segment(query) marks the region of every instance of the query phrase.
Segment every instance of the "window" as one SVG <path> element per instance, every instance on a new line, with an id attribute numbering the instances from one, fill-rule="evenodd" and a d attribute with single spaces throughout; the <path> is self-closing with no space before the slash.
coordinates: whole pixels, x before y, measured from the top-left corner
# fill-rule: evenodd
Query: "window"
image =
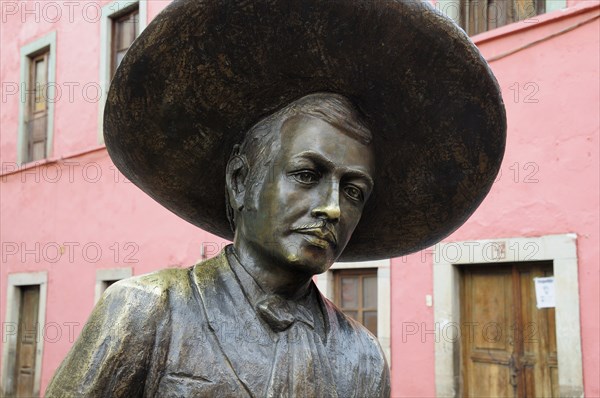
<path id="1" fill-rule="evenodd" d="M 546 12 L 546 0 L 463 0 L 461 3 L 461 17 L 460 24 L 469 35 L 473 35 L 506 25 L 510 23 L 531 18 L 535 16 Z"/>
<path id="2" fill-rule="evenodd" d="M 139 33 L 139 10 L 137 4 L 132 8 L 128 9 L 126 13 L 112 18 L 111 47 L 111 77 L 113 76 L 117 69 L 125 54 Z"/>
<path id="3" fill-rule="evenodd" d="M 27 397 L 40 396 L 41 366 L 44 342 L 50 339 L 45 335 L 45 315 L 47 284 L 47 272 L 37 272 L 35 273 L 20 273 L 8 275 L 6 296 L 2 299 L 2 303 L 6 297 L 6 318 L 3 327 L 2 372 L 0 383 L 1 387 L 0 396 L 10 396 Z"/>
<path id="4" fill-rule="evenodd" d="M 440 12 L 451 18 L 457 23 L 470 35 L 474 35 L 494 29 L 514 22 L 521 21 L 534 23 L 537 22 L 536 16 L 541 14 L 550 12 L 561 9 L 566 7 L 566 0 L 438 0 L 435 6 Z"/>
<path id="5" fill-rule="evenodd" d="M 51 33 L 21 48 L 21 64 L 20 79 L 23 96 L 19 106 L 19 122 L 17 158 L 20 164 L 44 159 L 51 156 L 52 144 L 54 103 L 56 98 L 56 84 L 54 80 L 55 68 L 56 32 Z"/>
<path id="6" fill-rule="evenodd" d="M 345 313 L 361 322 L 376 336 L 387 359 L 389 365 L 391 368 L 391 314 L 390 259 L 362 262 L 345 262 L 335 263 L 327 272 L 317 275 L 315 282 L 321 293 L 337 305 Z"/>
<path id="7" fill-rule="evenodd" d="M 98 143 L 103 144 L 103 114 L 110 83 L 120 63 L 134 40 L 145 29 L 147 18 L 147 0 L 116 0 L 105 4 L 102 8 L 100 23 L 100 57 L 99 80 L 101 96 L 98 109 Z"/>
<path id="8" fill-rule="evenodd" d="M 116 282 L 122 279 L 128 278 L 132 276 L 132 268 L 129 267 L 125 268 L 99 269 L 96 272 L 95 298 L 94 302 L 97 303 L 106 289 Z"/>
<path id="9" fill-rule="evenodd" d="M 26 125 L 25 129 L 27 137 L 27 147 L 24 162 L 29 162 L 46 158 L 48 109 L 48 76 L 49 50 L 45 49 L 41 54 L 29 57 L 29 77 L 27 87 L 27 115 L 25 121 Z"/>
<path id="10" fill-rule="evenodd" d="M 118 279 L 116 280 L 107 280 L 103 281 L 103 286 L 102 286 L 104 290 L 109 289 L 107 288 L 118 281 Z"/>
<path id="11" fill-rule="evenodd" d="M 376 336 L 377 334 L 377 269 L 354 269 L 352 270 L 340 270 L 334 271 L 335 295 L 334 303 L 347 315 L 360 322 Z"/>

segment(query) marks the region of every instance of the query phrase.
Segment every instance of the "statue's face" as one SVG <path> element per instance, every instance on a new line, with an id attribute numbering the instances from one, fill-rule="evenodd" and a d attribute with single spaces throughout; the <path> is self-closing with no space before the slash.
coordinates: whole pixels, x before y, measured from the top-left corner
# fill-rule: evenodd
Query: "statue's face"
<path id="1" fill-rule="evenodd" d="M 373 188 L 374 156 L 372 148 L 349 136 L 337 128 L 317 118 L 306 116 L 297 116 L 285 122 L 281 130 L 279 151 L 271 154 L 270 169 L 258 185 L 248 188 L 259 190 L 253 194 L 247 195 L 245 209 L 241 211 L 237 234 L 254 250 L 276 262 L 283 263 L 302 272 L 314 274 L 325 272 L 341 254 L 360 219 L 365 204 Z"/>

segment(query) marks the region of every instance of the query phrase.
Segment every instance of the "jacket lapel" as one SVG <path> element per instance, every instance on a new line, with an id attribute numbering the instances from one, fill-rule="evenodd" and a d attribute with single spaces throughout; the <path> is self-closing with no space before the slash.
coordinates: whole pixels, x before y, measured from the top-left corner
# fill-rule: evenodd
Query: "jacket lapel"
<path id="1" fill-rule="evenodd" d="M 264 396 L 275 355 L 274 351 L 276 338 L 272 331 L 260 321 L 258 315 L 245 296 L 236 277 L 229 264 L 224 249 L 218 256 L 197 265 L 193 268 L 192 276 L 198 292 L 198 297 L 205 312 L 211 329 L 219 343 L 220 348 L 228 360 L 231 367 L 250 396 L 257 397 Z"/>

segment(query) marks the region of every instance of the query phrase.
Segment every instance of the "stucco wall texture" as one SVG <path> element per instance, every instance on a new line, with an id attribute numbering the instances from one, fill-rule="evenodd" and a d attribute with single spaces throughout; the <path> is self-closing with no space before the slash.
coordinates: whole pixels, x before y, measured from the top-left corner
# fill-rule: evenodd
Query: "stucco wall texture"
<path id="1" fill-rule="evenodd" d="M 99 102 L 93 89 L 84 86 L 98 81 L 100 58 L 100 24 L 83 15 L 85 2 L 73 7 L 73 18 L 61 2 L 62 18 L 50 18 L 40 9 L 27 14 L 24 2 L 16 2 L 18 13 L 8 15 L 2 2 L 1 61 L 2 100 L 0 149 L 2 172 L 0 187 L 2 260 L 0 274 L 0 323 L 5 326 L 7 279 L 9 274 L 38 271 L 48 272 L 46 326 L 42 364 L 41 392 L 45 388 L 93 308 L 96 269 L 132 267 L 134 276 L 168 266 L 188 266 L 199 260 L 203 244 L 207 256 L 213 255 L 224 242 L 184 222 L 160 206 L 117 173 L 98 137 Z M 557 11 L 476 36 L 474 40 L 490 63 L 502 89 L 508 116 L 508 143 L 501 173 L 486 200 L 467 223 L 444 241 L 454 241 L 537 236 L 571 233 L 577 234 L 582 346 L 585 396 L 600 396 L 599 290 L 599 117 L 600 89 L 598 81 L 600 37 L 598 20 L 568 29 L 599 14 L 598 1 L 569 1 L 567 10 Z M 433 307 L 427 306 L 425 296 L 433 293 L 432 251 L 428 250 L 400 259 L 393 259 L 391 273 L 392 337 L 391 341 L 393 396 L 435 397 L 434 368 L 434 335 L 402 336 L 403 323 L 415 323 L 433 331 Z M 53 151 L 49 161 L 38 167 L 21 168 L 16 163 L 18 116 L 21 93 L 12 93 L 6 84 L 19 83 L 19 48 L 53 30 L 57 32 L 56 81 L 63 93 L 55 102 Z M 166 1 L 148 1 L 148 21 L 167 5 Z"/>

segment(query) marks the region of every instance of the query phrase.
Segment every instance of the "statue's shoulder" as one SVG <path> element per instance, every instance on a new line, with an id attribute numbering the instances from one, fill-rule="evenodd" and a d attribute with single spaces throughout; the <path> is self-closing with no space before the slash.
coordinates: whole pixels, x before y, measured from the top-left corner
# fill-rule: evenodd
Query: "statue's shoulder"
<path id="1" fill-rule="evenodd" d="M 385 356 L 376 337 L 363 325 L 359 322 L 343 313 L 335 304 L 321 294 L 321 298 L 328 315 L 330 327 L 334 329 L 338 329 L 338 338 L 342 346 L 352 346 L 354 350 L 359 350 L 364 355 L 377 362 L 380 362 L 381 366 L 387 366 Z"/>
<path id="2" fill-rule="evenodd" d="M 189 284 L 189 268 L 167 268 L 149 273 L 135 276 L 118 281 L 109 287 L 106 292 L 108 294 L 113 294 L 121 290 L 136 291 L 140 294 L 145 294 L 151 296 L 162 296 L 168 292 L 185 289 L 185 286 Z"/>
<path id="3" fill-rule="evenodd" d="M 364 326 L 352 318 L 343 313 L 337 306 L 325 297 L 321 296 L 328 315 L 331 331 L 334 335 L 330 340 L 338 354 L 337 357 L 340 364 L 350 369 L 354 367 L 358 373 L 365 376 L 361 379 L 367 384 L 361 385 L 360 390 L 365 392 L 362 396 L 385 397 L 390 397 L 390 374 L 386 357 L 376 337 Z"/>
<path id="4" fill-rule="evenodd" d="M 188 297 L 192 292 L 193 280 L 192 273 L 198 273 L 199 268 L 204 278 L 209 278 L 226 265 L 226 258 L 222 254 L 212 258 L 198 263 L 190 267 L 184 268 L 180 268 L 176 267 L 163 269 L 149 273 L 131 277 L 116 282 L 107 289 L 106 294 L 117 294 L 124 291 L 131 292 L 136 291 L 141 295 L 146 295 L 150 299 L 157 299 L 170 297 L 172 299 L 179 296 Z"/>

